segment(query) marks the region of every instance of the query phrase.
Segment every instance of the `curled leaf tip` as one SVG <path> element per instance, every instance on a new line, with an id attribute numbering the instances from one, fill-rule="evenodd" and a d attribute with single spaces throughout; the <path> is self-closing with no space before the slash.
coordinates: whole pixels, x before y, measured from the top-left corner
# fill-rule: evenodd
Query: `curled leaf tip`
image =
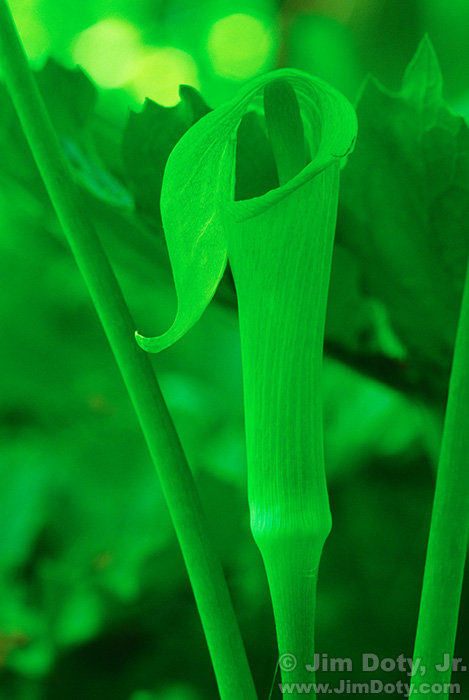
<path id="1" fill-rule="evenodd" d="M 140 348 L 145 351 L 155 353 L 153 352 L 158 352 L 163 349 L 160 345 L 158 337 L 152 338 L 146 337 L 142 335 L 135 331 L 135 339 Z"/>

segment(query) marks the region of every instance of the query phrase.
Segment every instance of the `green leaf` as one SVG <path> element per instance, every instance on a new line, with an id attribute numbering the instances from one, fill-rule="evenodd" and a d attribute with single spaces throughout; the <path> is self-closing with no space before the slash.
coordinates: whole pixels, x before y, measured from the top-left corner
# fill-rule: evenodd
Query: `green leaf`
<path id="1" fill-rule="evenodd" d="M 61 142 L 63 148 L 77 182 L 95 197 L 114 206 L 128 208 L 132 207 L 132 201 L 128 191 L 106 168 L 96 149 L 92 132 L 89 128 L 98 98 L 98 89 L 79 68 L 68 70 L 50 58 L 42 70 L 36 74 L 36 78 L 50 116 Z"/>
<path id="2" fill-rule="evenodd" d="M 196 89 L 182 84 L 179 89 L 181 101 L 173 107 L 164 107 L 147 98 L 141 113 L 130 112 L 123 138 L 122 153 L 126 178 L 133 193 L 137 207 L 156 221 L 160 222 L 160 203 L 159 199 L 165 166 L 170 153 L 178 141 L 187 130 L 210 110 Z"/>
<path id="3" fill-rule="evenodd" d="M 60 134 L 75 135 L 87 124 L 95 108 L 98 97 L 98 90 L 81 69 L 77 68 L 71 70 L 65 68 L 49 57 L 43 69 L 36 73 L 36 80 L 43 97 L 47 102 L 48 111 L 55 128 Z"/>
<path id="4" fill-rule="evenodd" d="M 342 182 L 340 240 L 355 252 L 362 265 L 363 283 L 367 293 L 383 302 L 394 330 L 407 350 L 409 366 L 420 373 L 434 371 L 436 383 L 446 384 L 453 348 L 469 246 L 469 131 L 464 119 L 451 113 L 443 101 L 441 72 L 430 41 L 425 37 L 406 71 L 400 93 L 392 93 L 371 77 L 365 84 L 358 104 L 357 113 L 360 126 L 360 139 L 354 156 L 344 174 Z"/>
<path id="5" fill-rule="evenodd" d="M 49 114 L 75 179 L 81 186 L 95 197 L 115 207 L 128 209 L 133 205 L 128 191 L 118 179 L 106 168 L 97 151 L 94 136 L 90 127 L 91 122 L 98 97 L 98 90 L 85 74 L 79 69 L 70 70 L 49 59 L 42 70 L 36 72 L 35 77 Z M 43 186 L 25 139 L 10 98 L 4 87 L 0 84 L 0 103 L 2 107 L 0 126 L 0 142 L 4 156 L 3 171 L 19 182 L 28 184 L 28 189 L 36 191 L 42 199 L 47 199 Z"/>
<path id="6" fill-rule="evenodd" d="M 342 245 L 336 243 L 334 248 L 327 306 L 326 329 L 326 340 L 329 345 L 336 344 L 340 347 L 354 353 L 386 351 L 379 342 L 376 314 L 373 305 L 374 300 L 364 294 L 361 282 L 361 270 L 359 261 L 353 253 Z"/>
<path id="7" fill-rule="evenodd" d="M 137 339 L 142 348 L 156 353 L 180 339 L 200 317 L 211 299 L 223 275 L 227 261 L 228 247 L 237 248 L 241 243 L 227 233 L 238 223 L 250 220 L 254 222 L 257 215 L 270 211 L 289 195 L 294 193 L 347 153 L 354 141 L 356 127 L 354 115 L 345 98 L 324 83 L 298 71 L 282 70 L 261 77 L 248 84 L 234 99 L 203 118 L 183 136 L 169 157 L 164 176 L 161 201 L 162 217 L 178 299 L 178 312 L 173 326 L 162 337 L 149 339 L 137 334 Z M 244 115 L 253 101 L 269 83 L 279 79 L 288 80 L 296 92 L 306 125 L 311 129 L 318 124 L 318 113 L 326 127 L 320 137 L 317 150 L 313 158 L 299 174 L 280 187 L 272 190 L 261 196 L 235 202 L 237 131 Z M 265 221 L 263 227 L 266 235 L 272 222 Z M 314 208 L 314 201 L 310 199 L 310 206 Z"/>

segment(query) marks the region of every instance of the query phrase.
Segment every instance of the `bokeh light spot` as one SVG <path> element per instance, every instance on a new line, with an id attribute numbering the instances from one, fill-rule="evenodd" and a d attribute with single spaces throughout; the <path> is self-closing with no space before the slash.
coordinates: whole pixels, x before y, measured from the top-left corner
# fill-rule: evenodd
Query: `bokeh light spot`
<path id="1" fill-rule="evenodd" d="M 145 98 L 150 98 L 164 106 L 173 106 L 179 102 L 179 85 L 184 84 L 199 88 L 200 86 L 197 66 L 193 58 L 187 53 L 174 47 L 161 47 L 148 50 L 145 56 L 141 58 L 135 75 L 127 87 L 137 100 L 143 102 Z"/>
<path id="2" fill-rule="evenodd" d="M 41 14 L 40 4 L 35 0 L 10 0 L 9 4 L 26 53 L 29 58 L 33 60 L 38 58 L 47 53 L 50 49 L 52 40 L 48 29 Z"/>
<path id="3" fill-rule="evenodd" d="M 139 30 L 130 23 L 119 18 L 107 18 L 87 28 L 76 37 L 72 46 L 72 59 L 85 70 L 97 84 L 104 88 L 116 88 L 133 78 L 142 50 Z"/>
<path id="4" fill-rule="evenodd" d="M 214 70 L 219 76 L 239 81 L 244 80 L 262 71 L 266 66 L 273 52 L 274 40 L 272 32 L 263 21 L 253 16 L 245 14 L 234 14 L 225 17 L 215 22 L 210 31 L 207 43 L 207 51 Z"/>

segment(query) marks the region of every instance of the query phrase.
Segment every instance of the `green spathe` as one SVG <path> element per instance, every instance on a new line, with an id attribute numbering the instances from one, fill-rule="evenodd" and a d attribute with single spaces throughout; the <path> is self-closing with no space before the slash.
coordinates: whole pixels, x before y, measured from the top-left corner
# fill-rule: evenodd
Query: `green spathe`
<path id="1" fill-rule="evenodd" d="M 179 339 L 199 318 L 212 298 L 229 259 L 237 291 L 242 354 L 251 528 L 265 564 L 273 604 L 280 655 L 291 652 L 298 658 L 298 667 L 283 677 L 290 682 L 310 682 L 315 679 L 303 669 L 314 654 L 314 628 L 317 573 L 323 546 L 332 525 L 324 470 L 321 385 L 322 354 L 326 307 L 337 207 L 341 159 L 352 149 L 356 135 L 356 115 L 346 99 L 327 84 L 297 71 L 283 70 L 259 78 L 246 87 L 236 99 L 203 118 L 183 136 L 168 159 L 162 187 L 162 216 L 178 298 L 178 312 L 173 326 L 162 336 L 149 339 L 136 335 L 141 348 L 157 353 Z M 248 105 L 262 93 L 267 128 L 277 164 L 280 186 L 252 199 L 235 201 L 236 148 L 237 130 Z"/>
<path id="2" fill-rule="evenodd" d="M 177 341 L 199 319 L 212 297 L 223 274 L 228 257 L 234 262 L 230 248 L 237 231 L 236 224 L 261 215 L 267 210 L 301 188 L 305 207 L 312 211 L 316 202 L 310 198 L 311 193 L 302 187 L 335 163 L 351 149 L 356 133 L 356 119 L 352 107 L 342 95 L 324 82 L 301 72 L 285 69 L 261 77 L 251 82 L 231 101 L 201 119 L 180 140 L 169 157 L 164 176 L 161 198 L 161 212 L 178 298 L 178 312 L 174 324 L 164 335 L 147 339 L 137 334 L 137 341 L 142 348 L 150 352 L 159 352 Z M 234 202 L 237 129 L 249 105 L 267 84 L 281 78 L 286 79 L 295 90 L 301 107 L 306 133 L 318 146 L 312 159 L 298 175 L 280 187 L 253 199 Z M 270 231 L 273 248 L 277 247 L 276 232 Z M 257 227 L 264 224 L 260 218 Z"/>

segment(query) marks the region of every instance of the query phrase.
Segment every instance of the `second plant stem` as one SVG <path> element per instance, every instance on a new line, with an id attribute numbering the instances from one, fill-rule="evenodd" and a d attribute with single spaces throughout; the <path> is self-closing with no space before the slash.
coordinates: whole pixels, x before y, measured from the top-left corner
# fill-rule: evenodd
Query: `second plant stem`
<path id="1" fill-rule="evenodd" d="M 413 679 L 412 697 L 428 691 L 433 686 L 431 694 L 445 700 L 449 697 L 452 665 L 469 532 L 469 302 L 469 271 L 468 267 L 461 307 L 454 352 L 432 515 L 414 653 L 414 663 L 418 658 L 426 670 L 424 674 Z"/>

